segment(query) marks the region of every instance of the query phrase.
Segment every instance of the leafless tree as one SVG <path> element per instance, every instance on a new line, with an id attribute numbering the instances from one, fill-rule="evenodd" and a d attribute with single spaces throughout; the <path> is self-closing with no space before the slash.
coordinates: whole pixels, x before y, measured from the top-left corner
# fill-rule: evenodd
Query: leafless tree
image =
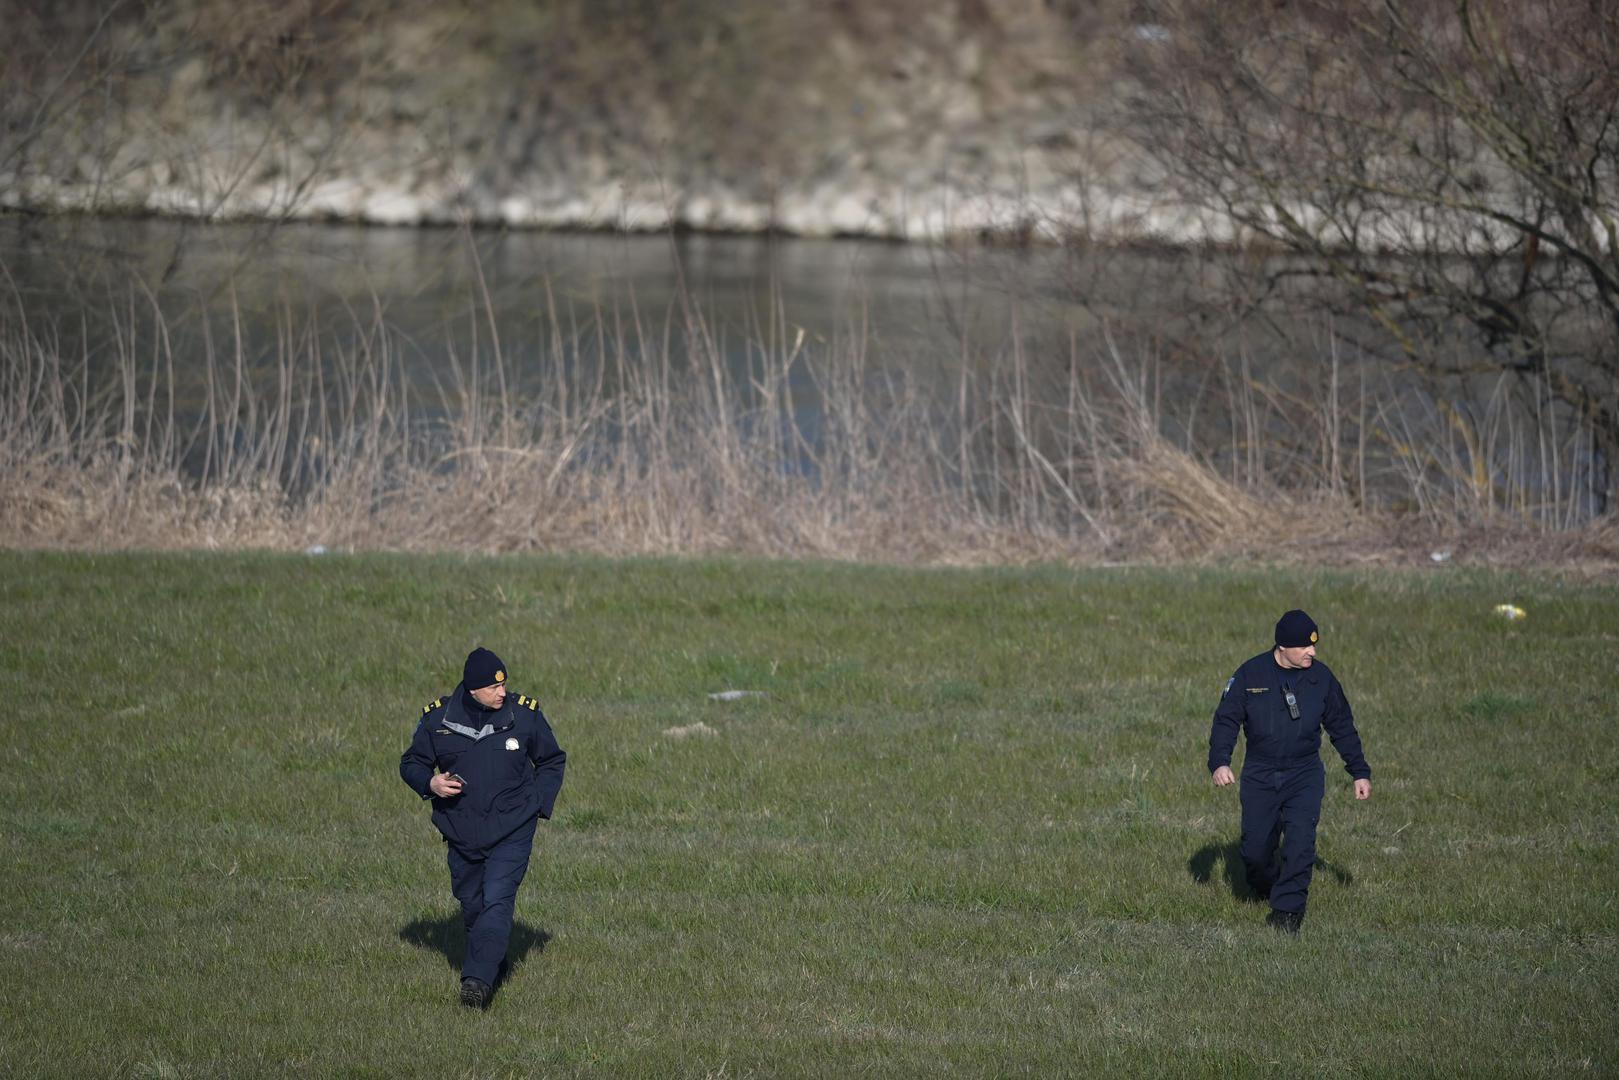
<path id="1" fill-rule="evenodd" d="M 1125 125 L 1142 146 L 1152 182 L 1165 202 L 1229 226 L 1234 245 L 1304 257 L 1252 261 L 1261 295 L 1349 304 L 1372 320 L 1398 355 L 1421 371 L 1438 375 L 1511 372 L 1545 390 L 1588 427 L 1603 476 L 1595 496 L 1599 512 L 1619 499 L 1619 7 L 1604 0 L 1166 0 L 1140 9 L 1145 32 L 1132 45 Z"/>

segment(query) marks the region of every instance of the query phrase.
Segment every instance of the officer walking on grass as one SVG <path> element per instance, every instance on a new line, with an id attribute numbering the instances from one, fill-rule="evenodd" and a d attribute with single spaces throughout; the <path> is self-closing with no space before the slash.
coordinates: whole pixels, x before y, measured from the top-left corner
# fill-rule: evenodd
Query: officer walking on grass
<path id="1" fill-rule="evenodd" d="M 1324 790 L 1324 769 L 1319 753 L 1321 728 L 1325 728 L 1352 779 L 1357 801 L 1371 797 L 1370 774 L 1347 699 L 1337 679 L 1315 656 L 1319 633 L 1316 623 L 1301 609 L 1286 612 L 1275 626 L 1275 646 L 1242 664 L 1227 684 L 1213 718 L 1208 761 L 1214 785 L 1222 788 L 1237 782 L 1230 764 L 1239 729 L 1246 732 L 1247 746 L 1240 787 L 1241 855 L 1251 891 L 1271 905 L 1269 924 L 1294 935 L 1302 925 L 1315 856 L 1315 836 Z M 1278 872 L 1272 858 L 1281 837 L 1281 864 Z"/>
<path id="2" fill-rule="evenodd" d="M 460 903 L 466 932 L 466 949 L 460 988 L 461 1004 L 485 1009 L 505 968 L 505 956 L 513 925 L 516 894 L 526 872 L 539 818 L 549 818 L 563 780 L 565 757 L 535 699 L 508 691 L 506 667 L 492 651 L 477 647 L 466 658 L 461 682 L 448 698 L 429 702 L 400 764 L 401 778 L 424 799 L 433 799 L 432 821 L 447 843 L 452 892 Z"/>

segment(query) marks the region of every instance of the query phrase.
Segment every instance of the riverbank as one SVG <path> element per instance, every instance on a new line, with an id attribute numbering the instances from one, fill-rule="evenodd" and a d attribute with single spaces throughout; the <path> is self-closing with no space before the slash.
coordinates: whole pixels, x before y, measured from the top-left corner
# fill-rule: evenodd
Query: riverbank
<path id="1" fill-rule="evenodd" d="M 632 306 L 595 309 L 532 340 L 501 339 L 491 307 L 465 309 L 487 344 L 451 342 L 425 375 L 406 374 L 426 343 L 389 322 L 378 303 L 367 320 L 329 330 L 291 309 L 244 336 L 239 312 L 190 331 L 203 350 L 177 361 L 161 313 L 107 309 L 103 356 L 63 354 L 49 320 L 13 319 L 0 337 L 0 547 L 100 551 L 127 549 L 743 555 L 919 565 L 1125 564 L 1263 562 L 1280 564 L 1557 567 L 1604 575 L 1619 571 L 1619 523 L 1592 513 L 1594 491 L 1577 429 L 1561 444 L 1524 442 L 1503 394 L 1470 420 L 1401 386 L 1331 364 L 1259 383 L 1241 366 L 1177 370 L 1146 352 L 1121 351 L 1107 334 L 1071 337 L 1066 354 L 1034 361 L 1023 337 L 941 370 L 876 365 L 860 333 L 824 338 L 774 317 L 722 350 L 725 332 L 694 303 L 657 321 Z M 543 284 L 538 299 L 555 317 L 556 301 Z"/>
<path id="2" fill-rule="evenodd" d="M 1205 226 L 1143 201 L 1121 141 L 1103 134 L 1098 120 L 1127 85 L 1121 58 L 1151 42 L 1112 4 L 1085 11 L 999 0 L 969 4 L 745 5 L 691 2 L 612 13 L 580 0 L 540 6 L 490 1 L 474 12 L 426 4 L 389 5 L 351 0 L 313 10 L 238 12 L 233 6 L 200 0 L 141 11 L 114 9 L 100 22 L 71 4 L 19 23 L 17 84 L 4 107 L 17 113 L 0 143 L 0 207 L 46 212 L 144 213 L 204 220 L 317 220 L 396 225 L 459 224 L 656 231 L 672 229 L 921 240 L 968 236 L 1012 240 L 1199 238 Z M 85 50 L 76 67 L 68 43 Z"/>
<path id="3" fill-rule="evenodd" d="M 940 242 L 967 240 L 1004 244 L 1084 242 L 1177 244 L 1229 238 L 1230 229 L 1183 209 L 1166 207 L 1121 190 L 1078 189 L 1049 162 L 1028 163 L 1022 176 L 965 176 L 960 183 L 915 184 L 852 168 L 811 183 L 787 182 L 766 192 L 749 191 L 723 178 L 670 184 L 651 169 L 636 169 L 593 184 L 567 177 L 483 183 L 430 171 L 401 176 L 385 167 L 310 182 L 293 199 L 279 182 L 244 184 L 217 201 L 196 190 L 134 174 L 120 183 L 0 176 L 0 209 L 39 214 L 82 213 L 222 222 L 331 222 L 385 226 L 458 226 L 654 233 L 687 231 Z M 613 173 L 603 164 L 592 171 Z"/>

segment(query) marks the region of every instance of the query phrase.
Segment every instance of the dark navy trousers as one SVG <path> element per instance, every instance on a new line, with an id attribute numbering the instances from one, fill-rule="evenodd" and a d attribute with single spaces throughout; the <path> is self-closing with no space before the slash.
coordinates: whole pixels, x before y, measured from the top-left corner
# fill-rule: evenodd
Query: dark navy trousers
<path id="1" fill-rule="evenodd" d="M 452 881 L 452 892 L 460 903 L 466 932 L 466 951 L 461 974 L 493 986 L 507 950 L 514 921 L 516 894 L 528 868 L 538 820 L 537 816 L 489 848 L 470 850 L 449 844 L 447 860 Z"/>
<path id="2" fill-rule="evenodd" d="M 1273 910 L 1304 913 L 1316 855 L 1315 838 L 1324 792 L 1324 767 L 1318 758 L 1301 763 L 1279 766 L 1251 760 L 1244 765 L 1240 783 L 1241 821 L 1241 852 L 1249 886 L 1260 896 L 1268 895 Z M 1279 837 L 1281 841 L 1281 858 L 1279 871 L 1273 861 Z"/>

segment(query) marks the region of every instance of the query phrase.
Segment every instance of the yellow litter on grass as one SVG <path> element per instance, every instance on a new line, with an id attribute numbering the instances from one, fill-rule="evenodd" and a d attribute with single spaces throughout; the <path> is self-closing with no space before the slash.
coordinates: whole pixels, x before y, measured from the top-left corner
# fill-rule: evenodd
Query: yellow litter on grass
<path id="1" fill-rule="evenodd" d="M 1527 611 L 1513 604 L 1504 603 L 1495 605 L 1494 612 L 1510 621 L 1521 620 L 1527 616 Z"/>

